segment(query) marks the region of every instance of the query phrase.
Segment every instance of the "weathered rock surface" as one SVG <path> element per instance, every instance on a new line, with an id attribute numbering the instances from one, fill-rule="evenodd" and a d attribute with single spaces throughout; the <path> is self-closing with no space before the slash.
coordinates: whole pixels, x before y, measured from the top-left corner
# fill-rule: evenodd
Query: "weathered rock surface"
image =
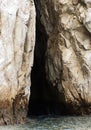
<path id="1" fill-rule="evenodd" d="M 28 102 L 29 101 L 30 91 L 30 76 L 31 68 L 33 64 L 33 58 L 35 39 L 35 8 L 33 0 L 0 0 L 0 124 L 6 124 L 16 122 L 16 123 L 21 122 L 23 121 L 26 115 Z"/>
<path id="2" fill-rule="evenodd" d="M 86 114 L 91 112 L 91 4 L 90 0 L 35 0 L 37 11 L 37 18 L 38 22 L 37 26 L 40 25 L 37 29 L 38 29 L 36 41 L 38 45 L 35 49 L 35 55 L 36 59 L 34 67 L 35 68 L 34 73 L 32 77 L 33 81 L 32 86 L 33 93 L 31 94 L 30 103 L 31 104 L 31 99 L 36 102 L 40 103 L 38 110 L 48 113 L 53 110 L 54 113 L 56 113 L 54 107 L 59 108 L 59 113 L 63 111 L 67 113 L 78 114 L 86 113 Z M 34 50 L 35 38 L 35 8 L 33 0 L 0 0 L 0 124 L 7 124 L 16 122 L 17 123 L 22 122 L 25 118 L 27 111 L 30 93 L 30 87 L 31 83 L 30 78 L 31 68 L 33 65 Z M 46 79 L 44 78 L 46 74 Z M 34 102 L 32 102 L 35 106 Z"/>
<path id="3" fill-rule="evenodd" d="M 74 113 L 78 114 L 85 113 L 90 113 L 91 111 L 91 59 L 91 1 L 89 0 L 39 0 L 35 0 L 38 9 L 41 15 L 41 21 L 44 26 L 45 26 L 46 32 L 49 36 L 47 44 L 46 61 L 46 75 L 50 85 L 54 89 L 55 87 L 58 91 L 60 96 L 59 95 L 59 100 L 60 104 L 64 103 L 68 113 Z"/>

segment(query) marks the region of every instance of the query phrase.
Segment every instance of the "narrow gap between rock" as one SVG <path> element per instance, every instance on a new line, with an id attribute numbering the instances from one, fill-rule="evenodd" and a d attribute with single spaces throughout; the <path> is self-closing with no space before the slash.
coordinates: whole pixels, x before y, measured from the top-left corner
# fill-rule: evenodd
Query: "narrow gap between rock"
<path id="1" fill-rule="evenodd" d="M 64 105 L 60 105 L 60 103 L 58 101 L 58 94 L 57 89 L 49 85 L 46 79 L 45 64 L 46 56 L 47 44 L 48 36 L 46 32 L 45 28 L 42 24 L 40 20 L 40 14 L 36 6 L 36 36 L 36 40 L 34 56 L 34 63 L 31 74 L 31 86 L 30 88 L 31 94 L 29 102 L 28 112 L 28 116 L 34 115 L 35 116 L 43 115 L 56 114 L 64 114 Z"/>

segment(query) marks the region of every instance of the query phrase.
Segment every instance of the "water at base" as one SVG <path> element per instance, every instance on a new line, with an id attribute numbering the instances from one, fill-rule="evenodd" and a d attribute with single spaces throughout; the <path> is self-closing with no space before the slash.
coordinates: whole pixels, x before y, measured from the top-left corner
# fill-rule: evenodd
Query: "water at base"
<path id="1" fill-rule="evenodd" d="M 51 116 L 47 117 L 42 116 L 37 118 L 28 119 L 28 122 L 25 124 L 21 125 L 5 126 L 0 126 L 0 130 L 91 130 L 91 116 L 86 116 L 78 117 L 80 116 L 75 117 L 71 116 L 72 117 L 67 116 L 57 117 L 49 117 Z"/>

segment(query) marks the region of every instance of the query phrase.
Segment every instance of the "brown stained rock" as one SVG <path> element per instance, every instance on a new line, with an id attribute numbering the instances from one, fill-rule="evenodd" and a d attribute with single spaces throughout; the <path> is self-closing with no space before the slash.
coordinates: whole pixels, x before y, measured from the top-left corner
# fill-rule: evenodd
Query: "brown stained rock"
<path id="1" fill-rule="evenodd" d="M 73 5 L 77 5 L 79 1 L 80 0 L 73 0 L 72 3 L 73 1 Z"/>
<path id="2" fill-rule="evenodd" d="M 75 113 L 90 113 L 91 111 L 91 59 L 91 15 L 90 0 L 86 1 L 70 0 L 50 0 L 46 2 L 44 1 L 46 0 L 38 0 L 40 1 L 35 0 L 37 4 L 36 4 L 38 8 L 41 15 L 41 21 L 44 26 L 47 33 L 49 37 L 47 44 L 46 59 L 46 73 L 47 79 L 51 85 L 51 87 L 56 87 L 59 92 L 64 94 L 64 102 L 69 110 L 69 111 L 73 111 L 73 115 Z M 60 105 L 61 103 L 63 98 L 62 98 L 60 94 Z M 47 11 L 47 16 L 46 14 Z"/>

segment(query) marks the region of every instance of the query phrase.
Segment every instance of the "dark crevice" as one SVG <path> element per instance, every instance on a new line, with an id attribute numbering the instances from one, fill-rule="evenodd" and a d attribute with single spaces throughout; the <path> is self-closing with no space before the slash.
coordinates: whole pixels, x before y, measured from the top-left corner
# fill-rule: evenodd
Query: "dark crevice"
<path id="1" fill-rule="evenodd" d="M 36 23 L 36 42 L 35 46 L 34 59 L 34 65 L 32 69 L 31 76 L 31 83 L 32 81 L 31 88 L 31 94 L 29 104 L 29 108 L 28 115 L 37 115 L 44 114 L 48 113 L 46 111 L 46 101 L 45 96 L 46 90 L 44 89 L 48 89 L 44 86 L 47 86 L 46 83 L 47 85 L 46 81 L 45 76 L 46 78 L 45 73 L 45 54 L 47 47 L 47 41 L 48 37 L 45 30 L 44 26 L 41 24 L 40 20 L 40 16 L 38 11 L 35 12 L 37 12 Z"/>
<path id="2" fill-rule="evenodd" d="M 48 53 L 45 53 L 51 50 L 47 50 L 47 43 L 49 38 L 47 34 L 46 30 L 44 26 L 41 22 L 41 16 L 40 14 L 41 8 L 37 7 L 41 5 L 38 0 L 33 0 L 35 1 L 36 11 L 36 40 L 34 56 L 34 63 L 31 74 L 31 86 L 30 88 L 31 94 L 29 102 L 28 111 L 28 117 L 34 116 L 47 115 L 72 115 L 77 114 L 75 115 L 80 115 L 84 113 L 86 114 L 90 112 L 90 104 L 86 103 L 83 99 L 81 103 L 79 100 L 80 104 L 76 104 L 74 101 L 74 103 L 70 101 L 68 103 L 66 102 L 64 92 L 58 90 L 58 84 L 54 83 L 55 86 L 54 87 L 50 80 L 48 82 L 48 75 L 50 70 L 45 70 L 45 63 L 47 66 L 48 61 L 47 59 Z M 62 79 L 62 72 L 60 71 L 64 71 L 61 68 L 61 61 L 62 60 L 58 60 L 59 65 L 56 67 L 60 67 L 59 72 L 60 70 L 58 77 Z M 60 59 L 61 55 L 58 55 L 61 52 L 57 53 L 55 52 L 55 59 L 56 57 L 59 59 Z M 53 50 L 55 47 L 56 46 L 53 46 Z M 55 75 L 57 74 L 55 70 Z M 55 65 L 54 63 L 53 61 L 53 65 Z M 57 49 L 54 50 L 57 51 Z M 46 78 L 47 76 L 47 80 Z M 51 49 L 52 51 L 52 48 Z M 58 57 L 59 56 L 59 58 Z"/>
<path id="3" fill-rule="evenodd" d="M 48 36 L 46 32 L 45 28 L 42 24 L 40 20 L 41 15 L 36 6 L 36 36 L 36 40 L 34 56 L 34 63 L 31 74 L 31 90 L 31 94 L 29 102 L 28 112 L 28 116 L 32 115 L 36 116 L 39 115 L 56 114 L 63 114 L 64 112 L 64 104 L 62 104 L 60 105 L 58 97 L 58 90 L 54 87 L 50 85 L 49 84 L 46 79 L 45 64 L 46 56 L 47 44 Z M 35 4 L 37 7 L 36 3 Z"/>

